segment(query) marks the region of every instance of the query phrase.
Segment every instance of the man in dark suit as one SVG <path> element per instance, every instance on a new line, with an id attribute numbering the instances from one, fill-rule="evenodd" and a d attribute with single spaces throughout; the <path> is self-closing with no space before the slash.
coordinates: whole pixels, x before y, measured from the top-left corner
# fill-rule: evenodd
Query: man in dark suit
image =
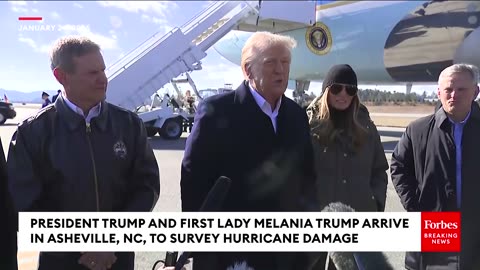
<path id="1" fill-rule="evenodd" d="M 56 100 L 61 93 L 61 92 L 60 88 L 58 91 L 57 89 L 57 94 L 55 94 L 52 98 L 52 103 L 55 103 Z"/>
<path id="2" fill-rule="evenodd" d="M 288 82 L 291 59 L 291 51 L 297 43 L 291 38 L 264 32 L 257 32 L 248 40 L 243 49 L 241 65 L 245 80 L 235 91 L 210 97 L 200 104 L 196 115 L 193 129 L 187 141 L 181 172 L 181 195 L 183 211 L 198 211 L 209 190 L 219 176 L 226 176 L 232 179 L 232 184 L 221 210 L 226 211 L 298 211 L 315 210 L 314 196 L 313 155 L 306 112 L 296 103 L 284 95 Z M 237 261 L 245 261 L 255 269 L 306 269 L 305 254 L 283 253 L 222 253 L 195 253 L 194 258 L 194 269 L 199 270 L 206 269 L 223 270 Z"/>
<path id="3" fill-rule="evenodd" d="M 478 171 L 478 155 L 480 148 L 478 141 L 480 134 L 480 108 L 474 100 L 480 92 L 479 83 L 479 68 L 470 64 L 459 63 L 446 68 L 439 74 L 437 94 L 442 105 L 437 108 L 435 113 L 418 119 L 409 124 L 393 152 L 391 160 L 391 174 L 392 182 L 403 206 L 409 212 L 461 212 L 460 229 L 460 252 L 407 252 L 405 258 L 405 269 L 411 270 L 450 269 L 463 270 L 480 269 L 480 215 L 480 200 L 478 193 L 480 186 Z"/>
<path id="4" fill-rule="evenodd" d="M 13 207 L 11 197 L 8 190 L 7 179 L 7 172 L 6 161 L 2 144 L 1 139 L 0 140 L 0 215 L 0 236 L 0 269 L 11 270 L 17 270 L 17 220 Z"/>

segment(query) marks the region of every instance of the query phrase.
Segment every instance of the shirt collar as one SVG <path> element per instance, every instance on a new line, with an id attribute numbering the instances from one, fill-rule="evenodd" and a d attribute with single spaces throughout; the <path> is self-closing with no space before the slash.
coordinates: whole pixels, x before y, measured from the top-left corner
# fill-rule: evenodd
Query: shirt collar
<path id="1" fill-rule="evenodd" d="M 75 112 L 80 115 L 85 119 L 87 123 L 90 123 L 90 120 L 94 117 L 98 116 L 100 114 L 101 108 L 101 103 L 98 103 L 97 105 L 90 109 L 87 115 L 88 116 L 85 116 L 83 110 L 70 101 L 62 91 L 62 96 L 66 103 L 69 108 Z"/>
<path id="2" fill-rule="evenodd" d="M 273 115 L 277 115 L 281 104 L 282 98 L 279 99 L 273 111 L 271 105 L 257 92 L 249 82 L 248 84 L 251 92 L 258 106 L 263 109 L 264 108 L 268 108 L 270 113 Z"/>
<path id="3" fill-rule="evenodd" d="M 449 120 L 452 124 L 459 125 L 464 125 L 469 118 L 471 113 L 471 110 L 470 110 L 466 117 L 465 118 L 465 119 L 460 122 L 457 123 L 453 121 L 450 117 L 447 116 Z"/>

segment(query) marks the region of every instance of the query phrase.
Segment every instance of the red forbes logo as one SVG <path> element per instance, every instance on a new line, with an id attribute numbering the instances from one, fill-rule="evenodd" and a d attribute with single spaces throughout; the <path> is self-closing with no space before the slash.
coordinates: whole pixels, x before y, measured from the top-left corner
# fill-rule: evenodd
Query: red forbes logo
<path id="1" fill-rule="evenodd" d="M 421 212 L 422 226 L 421 230 L 422 234 L 421 249 L 422 252 L 460 252 L 460 238 L 461 234 L 460 217 L 460 212 Z"/>

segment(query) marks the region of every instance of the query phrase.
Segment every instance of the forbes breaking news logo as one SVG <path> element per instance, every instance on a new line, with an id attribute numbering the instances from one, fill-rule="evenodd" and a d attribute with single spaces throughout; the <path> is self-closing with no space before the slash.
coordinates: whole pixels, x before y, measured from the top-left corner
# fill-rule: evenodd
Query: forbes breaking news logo
<path id="1" fill-rule="evenodd" d="M 460 221 L 461 217 L 460 212 L 421 212 L 422 227 L 421 230 L 422 235 L 421 248 L 421 252 L 460 252 L 461 236 L 461 223 Z"/>

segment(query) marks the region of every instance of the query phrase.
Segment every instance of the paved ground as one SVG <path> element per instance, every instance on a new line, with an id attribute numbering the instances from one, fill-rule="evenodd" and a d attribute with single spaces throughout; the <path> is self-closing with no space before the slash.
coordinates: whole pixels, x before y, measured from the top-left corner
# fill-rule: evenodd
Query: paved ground
<path id="1" fill-rule="evenodd" d="M 180 175 L 180 163 L 183 156 L 183 152 L 186 138 L 184 137 L 177 141 L 172 142 L 163 140 L 157 137 L 150 140 L 161 171 L 161 191 L 160 198 L 154 210 L 159 212 L 166 211 L 180 211 L 179 183 Z M 8 120 L 6 124 L 0 127 L 0 135 L 2 139 L 4 150 L 8 152 L 8 142 L 16 128 L 16 124 L 21 120 L 34 113 L 38 109 L 35 107 L 17 105 L 17 111 L 18 117 L 13 120 Z M 402 128 L 379 128 L 387 159 L 390 161 L 391 153 L 395 146 L 404 129 Z M 137 269 L 151 269 L 155 261 L 164 258 L 164 253 L 159 252 L 157 253 L 138 253 L 136 259 Z M 30 252 L 19 254 L 20 270 L 35 270 L 37 253 Z M 387 196 L 387 200 L 386 211 L 403 211 L 393 187 L 389 184 Z M 387 253 L 388 257 L 395 267 L 395 269 L 405 269 L 402 267 L 403 259 L 403 253 Z"/>
<path id="2" fill-rule="evenodd" d="M 423 117 L 428 115 L 429 114 L 421 113 L 401 113 L 403 114 L 397 113 L 371 113 L 369 114 L 373 117 L 374 116 L 393 117 L 398 118 L 418 118 Z"/>

